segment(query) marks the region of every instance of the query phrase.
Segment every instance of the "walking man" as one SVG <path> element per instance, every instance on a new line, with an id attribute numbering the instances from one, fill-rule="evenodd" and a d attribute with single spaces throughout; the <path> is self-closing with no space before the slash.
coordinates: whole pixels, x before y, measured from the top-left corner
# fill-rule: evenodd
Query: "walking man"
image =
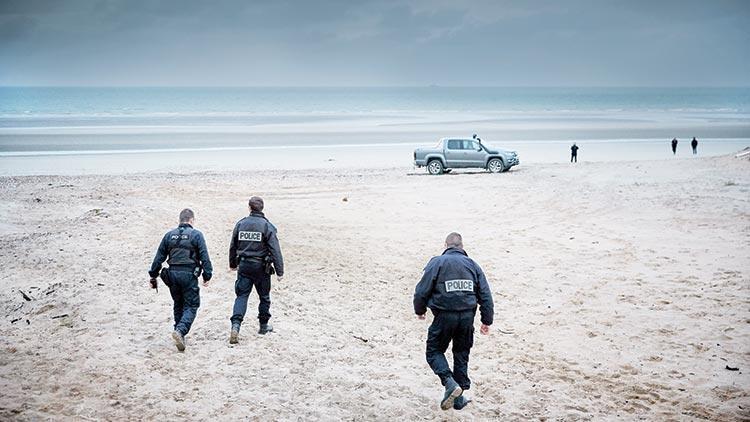
<path id="1" fill-rule="evenodd" d="M 432 370 L 440 379 L 445 391 L 440 403 L 441 409 L 446 410 L 452 407 L 457 410 L 463 409 L 470 401 L 461 394 L 470 388 L 470 380 L 468 376 L 468 365 L 470 350 L 473 344 L 474 326 L 474 317 L 479 304 L 482 325 L 480 331 L 484 335 L 489 334 L 489 326 L 493 323 L 494 309 L 490 288 L 482 269 L 464 251 L 461 235 L 455 232 L 448 235 L 445 242 L 445 250 L 441 256 L 433 257 L 426 266 L 421 280 L 416 287 L 413 302 L 414 310 L 419 319 L 424 320 L 427 307 L 431 309 L 434 317 L 428 331 L 426 346 L 426 359 Z M 453 371 L 449 366 L 445 354 L 448 346 L 452 341 Z"/>
<path id="2" fill-rule="evenodd" d="M 571 147 L 571 163 L 575 161 L 577 164 L 577 152 L 579 148 L 576 144 L 575 142 Z"/>
<path id="3" fill-rule="evenodd" d="M 203 234 L 199 231 L 193 228 L 194 220 L 194 212 L 188 208 L 180 211 L 178 227 L 166 233 L 162 239 L 149 271 L 151 287 L 158 290 L 158 283 L 155 277 L 160 277 L 168 287 L 173 300 L 174 328 L 172 336 L 178 351 L 185 351 L 185 337 L 188 333 L 195 318 L 200 304 L 198 278 L 202 271 L 203 286 L 207 286 L 212 276 L 212 267 Z M 169 267 L 162 269 L 162 264 L 166 259 Z"/>
<path id="4" fill-rule="evenodd" d="M 673 138 L 672 142 L 671 140 L 671 146 L 673 153 L 673 155 L 676 155 L 676 151 L 678 143 L 678 141 L 676 138 Z"/>
<path id="5" fill-rule="evenodd" d="M 230 344 L 237 344 L 241 325 L 246 312 L 249 296 L 254 286 L 259 297 L 258 315 L 259 325 L 259 334 L 265 334 L 274 330 L 268 322 L 271 317 L 270 310 L 270 300 L 271 274 L 276 273 L 279 281 L 283 280 L 284 270 L 283 259 L 277 235 L 276 227 L 268 221 L 263 213 L 264 203 L 262 198 L 255 196 L 249 199 L 249 207 L 250 215 L 237 222 L 234 228 L 230 242 L 229 259 L 230 270 L 238 272 L 235 287 L 236 298 L 231 319 Z"/>
<path id="6" fill-rule="evenodd" d="M 693 155 L 695 155 L 697 154 L 697 150 L 698 142 L 696 138 L 694 137 L 691 142 L 691 144 Z"/>

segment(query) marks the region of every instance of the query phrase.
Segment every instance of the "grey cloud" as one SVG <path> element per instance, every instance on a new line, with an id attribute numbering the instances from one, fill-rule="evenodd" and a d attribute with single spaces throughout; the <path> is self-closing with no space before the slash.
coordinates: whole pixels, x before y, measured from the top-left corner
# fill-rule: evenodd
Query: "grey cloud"
<path id="1" fill-rule="evenodd" d="M 22 38 L 28 35 L 35 30 L 37 24 L 36 23 L 35 19 L 29 16 L 0 16 L 0 40 L 5 43 L 9 43 Z"/>
<path id="2" fill-rule="evenodd" d="M 750 44 L 750 2 L 728 0 L 648 1 L 582 0 L 559 1 L 340 0 L 300 1 L 93 0 L 38 1 L 3 0 L 0 4 L 0 84 L 149 85 L 410 85 L 414 84 L 481 85 L 750 85 L 750 55 L 745 46 Z"/>

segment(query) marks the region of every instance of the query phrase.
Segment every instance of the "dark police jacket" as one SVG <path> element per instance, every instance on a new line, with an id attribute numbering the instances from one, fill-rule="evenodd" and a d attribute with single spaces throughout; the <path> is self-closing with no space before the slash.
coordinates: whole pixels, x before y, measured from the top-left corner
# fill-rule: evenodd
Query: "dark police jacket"
<path id="1" fill-rule="evenodd" d="M 433 257 L 425 267 L 423 277 L 416 287 L 413 301 L 415 313 L 420 316 L 425 313 L 427 308 L 438 311 L 459 311 L 476 309 L 477 305 L 480 305 L 481 322 L 486 325 L 493 324 L 494 310 L 493 301 L 489 285 L 481 268 L 462 249 L 456 248 L 447 248 L 441 256 Z"/>
<path id="2" fill-rule="evenodd" d="M 240 258 L 259 258 L 261 260 L 270 255 L 274 265 L 276 273 L 280 278 L 284 273 L 284 268 L 283 259 L 277 235 L 276 227 L 267 220 L 262 212 L 253 211 L 250 215 L 237 222 L 233 231 L 230 242 L 229 259 L 230 268 L 237 268 Z"/>
<path id="3" fill-rule="evenodd" d="M 149 275 L 153 278 L 158 276 L 163 262 L 166 260 L 170 267 L 185 267 L 186 270 L 191 271 L 196 267 L 201 267 L 203 272 L 203 278 L 206 282 L 212 278 L 212 265 L 210 261 L 206 243 L 202 233 L 198 230 L 194 229 L 190 224 L 182 223 L 176 228 L 166 233 L 163 238 L 160 244 L 153 262 L 149 271 Z"/>

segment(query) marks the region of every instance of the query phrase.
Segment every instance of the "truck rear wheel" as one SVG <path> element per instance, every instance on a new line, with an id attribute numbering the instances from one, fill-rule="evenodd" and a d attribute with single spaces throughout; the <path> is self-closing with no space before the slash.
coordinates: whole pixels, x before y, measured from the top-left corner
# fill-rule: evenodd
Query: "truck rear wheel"
<path id="1" fill-rule="evenodd" d="M 430 175 L 438 175 L 443 173 L 444 171 L 444 167 L 441 161 L 437 159 L 432 159 L 427 165 L 427 169 Z"/>
<path id="2" fill-rule="evenodd" d="M 487 169 L 492 173 L 499 173 L 504 171 L 504 165 L 501 159 L 497 158 L 493 158 L 488 161 Z"/>

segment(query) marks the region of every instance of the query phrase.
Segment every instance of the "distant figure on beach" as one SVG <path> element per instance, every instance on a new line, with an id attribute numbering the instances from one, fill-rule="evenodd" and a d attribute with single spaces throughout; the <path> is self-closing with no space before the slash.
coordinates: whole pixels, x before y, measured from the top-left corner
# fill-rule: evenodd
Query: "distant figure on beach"
<path id="1" fill-rule="evenodd" d="M 477 134 L 473 134 L 472 138 L 475 140 L 476 140 L 481 144 L 482 141 L 481 138 L 478 137 Z"/>
<path id="2" fill-rule="evenodd" d="M 672 138 L 674 139 L 671 142 L 671 147 L 674 155 L 676 154 L 677 144 L 678 146 L 678 141 L 676 138 Z"/>
<path id="3" fill-rule="evenodd" d="M 571 163 L 575 161 L 577 164 L 577 152 L 579 148 L 576 144 L 575 142 L 571 147 Z"/>
<path id="4" fill-rule="evenodd" d="M 194 212 L 188 208 L 180 211 L 178 227 L 166 233 L 162 239 L 149 271 L 151 287 L 158 290 L 158 283 L 155 277 L 160 277 L 169 289 L 173 301 L 174 329 L 172 336 L 178 351 L 185 351 L 185 337 L 188 333 L 195 318 L 200 302 L 198 278 L 202 271 L 203 285 L 207 287 L 212 275 L 212 267 L 203 234 L 199 231 L 193 228 L 194 220 Z M 166 259 L 169 267 L 162 269 L 162 264 Z"/>
<path id="5" fill-rule="evenodd" d="M 694 137 L 691 142 L 692 151 L 695 156 L 697 153 L 698 140 Z"/>
<path id="6" fill-rule="evenodd" d="M 284 273 L 284 264 L 275 226 L 267 220 L 263 212 L 264 202 L 262 198 L 253 195 L 248 202 L 250 214 L 236 223 L 230 240 L 229 259 L 230 270 L 238 272 L 235 287 L 236 297 L 231 318 L 230 344 L 237 344 L 240 330 L 247 308 L 247 304 L 251 290 L 255 287 L 259 300 L 258 311 L 259 329 L 258 334 L 265 334 L 274 330 L 272 326 L 268 321 L 271 317 L 270 310 L 270 303 L 271 275 L 276 273 L 278 280 L 282 281 Z"/>
<path id="7" fill-rule="evenodd" d="M 468 365 L 470 350 L 473 344 L 474 318 L 478 304 L 480 308 L 481 324 L 480 334 L 489 334 L 489 326 L 493 323 L 494 311 L 492 294 L 485 276 L 479 265 L 469 258 L 463 247 L 461 234 L 449 233 L 445 241 L 445 250 L 441 256 L 433 257 L 426 266 L 421 281 L 416 285 L 413 303 L 414 310 L 419 319 L 424 320 L 426 311 L 429 306 L 434 316 L 433 320 L 428 330 L 426 345 L 426 358 L 430 367 L 440 379 L 445 391 L 440 403 L 441 409 L 446 410 L 452 407 L 457 410 L 463 409 L 470 401 L 462 393 L 471 387 L 468 375 Z M 452 341 L 453 370 L 452 372 L 444 354 Z"/>

